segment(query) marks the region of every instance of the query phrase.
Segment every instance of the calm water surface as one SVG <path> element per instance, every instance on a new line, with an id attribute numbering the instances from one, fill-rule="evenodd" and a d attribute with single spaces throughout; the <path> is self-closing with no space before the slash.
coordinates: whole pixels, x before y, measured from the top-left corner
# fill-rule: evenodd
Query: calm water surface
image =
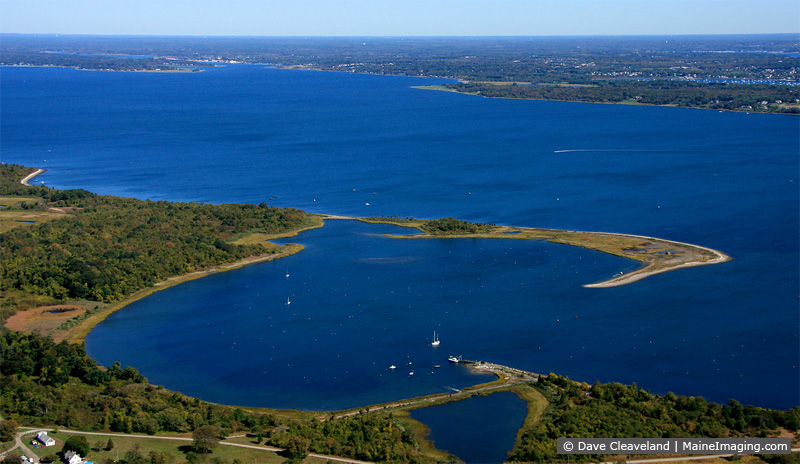
<path id="1" fill-rule="evenodd" d="M 430 438 L 437 447 L 459 457 L 468 464 L 503 463 L 513 446 L 517 430 L 522 426 L 526 413 L 526 403 L 510 392 L 502 392 L 483 397 L 476 397 L 463 401 L 411 411 L 411 417 L 428 425 L 431 430 Z"/>
<path id="2" fill-rule="evenodd" d="M 615 289 L 587 289 L 580 286 L 636 267 L 631 261 L 564 246 L 512 240 L 466 240 L 396 241 L 375 235 L 396 228 L 337 221 L 289 240 L 307 245 L 306 251 L 292 257 L 198 280 L 158 293 L 119 312 L 99 326 L 87 339 L 88 352 L 103 365 L 119 361 L 136 367 L 155 383 L 209 400 L 236 404 L 329 410 L 447 390 L 483 380 L 442 361 L 451 353 L 546 373 L 556 372 L 578 380 L 633 382 L 654 392 L 699 395 L 721 403 L 732 397 L 751 405 L 786 408 L 800 404 L 798 316 L 800 209 L 800 121 L 794 117 L 680 109 L 485 99 L 409 88 L 442 80 L 278 70 L 254 66 L 228 66 L 199 73 L 176 74 L 83 72 L 69 69 L 2 68 L 2 160 L 49 169 L 36 180 L 58 188 L 85 188 L 99 193 L 183 201 L 267 203 L 318 212 L 350 215 L 451 216 L 479 222 L 644 234 L 710 246 L 732 255 L 733 262 L 668 273 Z M 427 345 L 436 329 L 443 342 L 436 350 Z"/>

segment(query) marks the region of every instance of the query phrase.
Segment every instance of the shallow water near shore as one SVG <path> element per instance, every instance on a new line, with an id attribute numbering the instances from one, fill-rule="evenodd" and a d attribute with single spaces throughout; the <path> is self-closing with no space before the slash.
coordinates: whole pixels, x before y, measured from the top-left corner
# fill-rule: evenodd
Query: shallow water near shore
<path id="1" fill-rule="evenodd" d="M 510 392 L 502 392 L 483 397 L 474 397 L 464 401 L 449 403 L 443 405 L 411 411 L 411 417 L 426 424 L 431 430 L 430 438 L 436 447 L 459 457 L 467 463 L 484 464 L 504 462 L 513 446 L 517 430 L 521 427 L 525 419 L 526 403 Z"/>
<path id="2" fill-rule="evenodd" d="M 653 392 L 699 395 L 721 403 L 732 397 L 744 403 L 784 409 L 800 404 L 797 289 L 800 284 L 798 118 L 682 109 L 485 99 L 409 88 L 442 80 L 278 70 L 255 66 L 228 66 L 197 73 L 89 73 L 69 69 L 3 68 L 2 90 L 3 161 L 49 169 L 34 183 L 142 198 L 185 201 L 266 203 L 331 214 L 444 217 L 501 224 L 641 234 L 709 246 L 733 256 L 730 263 L 675 271 L 614 289 L 587 289 L 582 286 L 637 267 L 630 261 L 566 246 L 514 240 L 392 240 L 373 235 L 398 228 L 336 221 L 286 241 L 308 246 L 298 255 L 204 278 L 157 293 L 115 314 L 89 334 L 86 348 L 102 364 L 134 365 L 153 382 L 206 399 L 234 404 L 330 410 L 438 392 L 485 380 L 442 362 L 451 353 L 539 372 L 555 372 L 577 380 L 633 382 Z M 434 329 L 442 336 L 440 348 L 427 346 Z"/>

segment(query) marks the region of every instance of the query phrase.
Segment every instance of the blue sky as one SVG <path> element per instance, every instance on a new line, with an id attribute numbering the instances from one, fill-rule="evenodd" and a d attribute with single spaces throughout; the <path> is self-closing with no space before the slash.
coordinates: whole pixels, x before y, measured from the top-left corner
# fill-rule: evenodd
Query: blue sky
<path id="1" fill-rule="evenodd" d="M 0 5 L 0 32 L 20 33 L 175 35 L 333 36 L 470 36 L 505 35 L 641 35 L 666 34 L 800 33 L 800 1 L 796 0 L 1 0 Z"/>

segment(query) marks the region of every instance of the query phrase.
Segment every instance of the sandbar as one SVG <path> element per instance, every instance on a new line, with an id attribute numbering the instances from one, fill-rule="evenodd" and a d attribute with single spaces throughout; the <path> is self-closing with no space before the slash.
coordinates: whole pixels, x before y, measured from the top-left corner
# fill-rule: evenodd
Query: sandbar
<path id="1" fill-rule="evenodd" d="M 30 180 L 46 171 L 45 169 L 38 169 L 32 173 L 21 179 L 20 183 L 26 186 L 30 186 L 29 182 Z"/>
<path id="2" fill-rule="evenodd" d="M 601 282 L 582 285 L 588 288 L 605 288 L 629 284 L 650 276 L 684 268 L 723 263 L 733 259 L 724 253 L 710 248 L 687 243 L 639 235 L 602 232 L 592 232 L 522 227 L 492 226 L 490 232 L 443 235 L 427 233 L 423 227 L 426 221 L 414 219 L 370 218 L 346 218 L 360 220 L 366 222 L 381 222 L 419 229 L 423 234 L 405 235 L 386 235 L 394 238 L 415 239 L 438 238 L 464 238 L 527 239 L 542 240 L 590 249 L 607 253 L 641 262 L 643 266 L 629 273 L 621 273 Z"/>

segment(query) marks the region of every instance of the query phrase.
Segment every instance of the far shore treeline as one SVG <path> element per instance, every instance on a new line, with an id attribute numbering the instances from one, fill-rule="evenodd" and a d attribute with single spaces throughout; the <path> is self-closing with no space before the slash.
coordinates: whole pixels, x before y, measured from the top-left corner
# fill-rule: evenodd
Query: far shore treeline
<path id="1" fill-rule="evenodd" d="M 800 113 L 800 88 L 797 75 L 800 64 L 800 45 L 795 34 L 613 37 L 363 37 L 294 38 L 290 37 L 148 37 L 2 34 L 0 42 L 0 66 L 64 66 L 82 69 L 125 71 L 185 70 L 188 64 L 196 71 L 221 63 L 245 63 L 292 68 L 357 73 L 448 78 L 459 82 L 445 85 L 449 90 L 488 97 L 604 103 L 644 104 L 755 112 Z"/>
<path id="2" fill-rule="evenodd" d="M 52 215 L 37 222 L 0 232 L 0 301 L 3 322 L 12 314 L 43 303 L 53 304 L 79 298 L 99 303 L 119 300 L 162 279 L 276 250 L 268 245 L 233 245 L 236 238 L 251 232 L 274 234 L 316 225 L 318 218 L 298 210 L 256 205 L 212 205 L 197 203 L 156 202 L 99 195 L 83 190 L 63 190 L 22 185 L 19 181 L 34 169 L 5 163 L 0 166 L 0 194 L 11 209 Z M 408 411 L 383 409 L 340 417 L 329 413 L 265 410 L 213 404 L 150 384 L 134 367 L 123 367 L 118 363 L 103 369 L 86 355 L 84 343 L 59 342 L 39 333 L 23 333 L 3 327 L 0 336 L 0 430 L 7 440 L 18 425 L 70 428 L 87 431 L 150 434 L 182 434 L 212 431 L 220 440 L 230 435 L 247 434 L 253 444 L 267 444 L 284 449 L 284 456 L 294 460 L 313 452 L 379 462 L 458 462 L 425 442 L 425 427 L 409 418 Z M 800 406 L 781 411 L 743 405 L 734 399 L 721 406 L 699 397 L 653 394 L 634 385 L 581 383 L 554 374 L 512 389 L 532 405 L 509 458 L 513 461 L 538 462 L 565 461 L 555 452 L 558 437 L 760 437 L 791 436 L 796 440 L 800 425 Z M 204 463 L 209 450 L 187 447 L 179 456 L 161 456 L 150 464 Z M 447 218 L 428 222 L 430 230 L 445 234 L 489 227 Z M 799 462 L 796 454 L 758 457 L 767 463 Z M 137 452 L 116 461 L 122 464 L 147 464 Z M 604 458 L 597 455 L 575 455 L 571 461 L 596 461 Z M 215 456 L 211 463 L 224 464 L 230 462 Z"/>

